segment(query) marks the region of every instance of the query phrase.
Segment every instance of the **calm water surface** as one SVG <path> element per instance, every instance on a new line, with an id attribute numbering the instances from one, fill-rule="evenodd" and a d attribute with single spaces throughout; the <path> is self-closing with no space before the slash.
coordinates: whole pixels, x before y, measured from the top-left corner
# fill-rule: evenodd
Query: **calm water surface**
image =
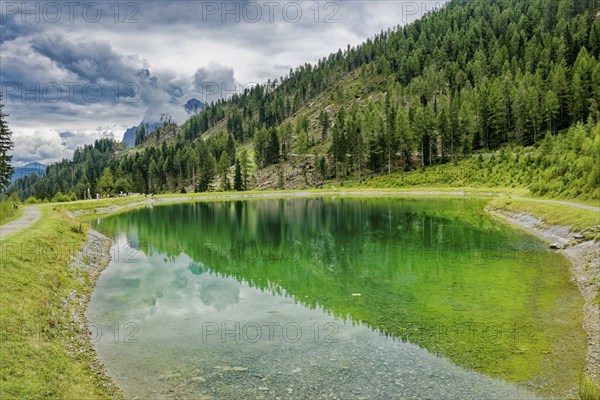
<path id="1" fill-rule="evenodd" d="M 192 398 L 241 399 L 252 398 L 313 399 L 449 398 L 463 399 L 550 398 L 564 395 L 574 387 L 585 356 L 585 337 L 581 327 L 583 300 L 570 280 L 567 262 L 535 238 L 487 216 L 480 200 L 346 199 L 325 198 L 184 204 L 143 209 L 95 221 L 92 226 L 114 239 L 113 260 L 100 277 L 87 312 L 97 351 L 109 374 L 130 398 Z"/>

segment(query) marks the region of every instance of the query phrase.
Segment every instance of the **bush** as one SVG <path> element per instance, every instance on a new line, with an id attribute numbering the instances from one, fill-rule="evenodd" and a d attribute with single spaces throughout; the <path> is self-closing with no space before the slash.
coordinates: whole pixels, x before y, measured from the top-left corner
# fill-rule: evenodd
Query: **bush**
<path id="1" fill-rule="evenodd" d="M 34 204 L 38 204 L 42 203 L 42 200 L 35 198 L 37 197 L 31 196 L 25 200 L 24 204 L 29 204 L 27 205 Z"/>
<path id="2" fill-rule="evenodd" d="M 76 194 L 72 192 L 69 194 L 63 194 L 59 190 L 52 200 L 52 202 L 68 202 L 77 200 Z"/>

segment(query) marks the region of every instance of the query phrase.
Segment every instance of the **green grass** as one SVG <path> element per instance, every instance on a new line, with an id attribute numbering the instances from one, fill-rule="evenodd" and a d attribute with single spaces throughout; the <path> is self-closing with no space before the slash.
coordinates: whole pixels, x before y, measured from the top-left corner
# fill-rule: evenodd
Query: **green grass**
<path id="1" fill-rule="evenodd" d="M 14 210 L 8 214 L 4 214 L 4 213 L 0 214 L 0 226 L 8 223 L 19 218 L 23 214 L 23 210 L 21 209 L 17 209 L 19 210 Z"/>
<path id="2" fill-rule="evenodd" d="M 488 197 L 506 194 L 505 190 L 495 188 L 482 190 L 471 188 L 458 188 L 446 187 L 442 188 L 430 187 L 390 188 L 379 189 L 354 187 L 332 187 L 323 189 L 291 190 L 275 190 L 234 192 L 217 192 L 160 194 L 152 197 L 157 201 L 151 206 L 156 206 L 181 202 L 194 202 L 198 201 L 209 202 L 216 201 L 249 200 L 265 198 L 274 198 L 324 196 L 362 197 L 369 196 L 403 196 L 447 198 L 457 197 L 453 192 L 461 192 L 470 197 Z M 58 208 L 72 212 L 82 212 L 78 216 L 82 221 L 128 211 L 134 208 L 149 206 L 145 204 L 136 204 L 152 199 L 141 195 L 122 198 L 113 198 L 97 200 L 87 200 L 59 203 L 52 203 Z M 511 191 L 515 194 L 522 194 L 518 191 Z M 173 201 L 161 202 L 168 199 Z"/>
<path id="3" fill-rule="evenodd" d="M 92 369 L 93 355 L 81 348 L 81 339 L 86 333 L 80 332 L 69 316 L 74 306 L 65 301 L 73 290 L 79 295 L 93 290 L 87 271 L 69 269 L 70 255 L 81 248 L 87 232 L 83 230 L 71 229 L 78 224 L 69 218 L 64 212 L 45 206 L 42 219 L 33 227 L 0 243 L 2 266 L 0 270 L 0 342 L 2 347 L 0 353 L 0 399 L 38 398 L 111 398 L 119 395 L 105 390 L 103 378 Z"/>
<path id="4" fill-rule="evenodd" d="M 176 199 L 181 202 L 194 201 L 227 201 L 239 199 L 295 197 L 324 196 L 343 196 L 347 197 L 380 196 L 450 197 L 456 197 L 457 192 L 467 197 L 484 198 L 494 198 L 491 204 L 495 208 L 505 209 L 515 212 L 528 212 L 552 225 L 573 225 L 573 230 L 578 230 L 594 227 L 600 223 L 600 217 L 598 213 L 566 205 L 551 203 L 541 203 L 524 199 L 510 199 L 505 196 L 527 196 L 527 189 L 494 187 L 440 186 L 385 187 L 379 188 L 356 185 L 350 185 L 342 186 L 334 184 L 320 189 L 292 190 L 267 190 L 263 191 L 184 193 L 162 194 L 152 196 L 158 202 L 152 205 L 161 205 L 161 200 Z M 84 200 L 61 203 L 55 203 L 59 208 L 73 212 L 82 211 L 86 214 L 86 219 L 125 211 L 121 208 L 152 199 L 141 195 L 121 198 L 113 198 L 97 200 Z M 598 202 L 594 200 L 578 200 L 576 202 L 587 205 L 598 206 Z"/>
<path id="5" fill-rule="evenodd" d="M 577 395 L 577 400 L 600 400 L 600 386 L 589 377 L 582 376 L 579 381 L 579 385 Z"/>
<path id="6" fill-rule="evenodd" d="M 600 212 L 584 209 L 562 204 L 541 202 L 533 200 L 521 199 L 500 198 L 494 200 L 489 204 L 492 208 L 509 211 L 517 213 L 528 213 L 541 220 L 547 225 L 570 226 L 572 231 L 582 231 L 597 227 L 600 223 Z"/>
<path id="7" fill-rule="evenodd" d="M 4 201 L 0 202 L 0 225 L 3 225 L 11 221 L 16 219 L 22 215 L 23 211 L 21 208 L 17 209 L 14 209 L 13 202 L 11 199 Z"/>

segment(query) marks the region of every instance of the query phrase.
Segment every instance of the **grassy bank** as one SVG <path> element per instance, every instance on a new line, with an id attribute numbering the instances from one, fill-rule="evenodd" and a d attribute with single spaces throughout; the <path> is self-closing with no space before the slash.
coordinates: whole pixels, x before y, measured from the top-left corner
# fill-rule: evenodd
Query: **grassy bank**
<path id="1" fill-rule="evenodd" d="M 587 231 L 596 230 L 596 232 L 590 232 L 590 239 L 600 239 L 600 212 L 576 207 L 565 204 L 535 201 L 538 199 L 521 199 L 499 198 L 491 201 L 490 206 L 496 209 L 504 210 L 516 213 L 527 213 L 541 220 L 546 225 L 569 226 L 572 231 Z"/>
<path id="2" fill-rule="evenodd" d="M 93 290 L 87 271 L 69 268 L 71 255 L 80 250 L 87 234 L 86 229 L 52 206 L 44 206 L 42 219 L 34 227 L 0 242 L 2 266 L 0 270 L 0 341 L 2 348 L 0 352 L 0 399 L 40 398 L 114 398 L 115 393 L 104 388 L 103 378 L 93 370 L 93 356 L 79 347 L 77 338 L 87 333 L 79 332 L 71 318 L 75 306 L 73 298 Z"/>
<path id="3" fill-rule="evenodd" d="M 21 208 L 15 210 L 12 201 L 2 201 L 0 204 L 0 226 L 16 219 L 22 215 L 23 211 Z"/>

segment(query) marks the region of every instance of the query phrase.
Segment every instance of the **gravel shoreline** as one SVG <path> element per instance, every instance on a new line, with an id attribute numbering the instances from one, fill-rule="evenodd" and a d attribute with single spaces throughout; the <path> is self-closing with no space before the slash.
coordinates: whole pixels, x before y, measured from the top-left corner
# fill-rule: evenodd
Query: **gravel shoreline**
<path id="1" fill-rule="evenodd" d="M 571 279 L 577 286 L 585 301 L 584 310 L 583 328 L 586 333 L 588 341 L 588 347 L 585 365 L 585 371 L 586 375 L 596 380 L 600 379 L 600 309 L 594 302 L 600 282 L 600 242 L 575 240 L 576 232 L 570 232 L 568 226 L 551 226 L 527 213 L 515 213 L 505 210 L 494 209 L 487 207 L 487 212 L 508 222 L 518 226 L 548 241 L 561 244 L 568 247 L 554 251 L 559 252 L 569 259 L 571 266 Z"/>
<path id="2" fill-rule="evenodd" d="M 111 252 L 112 240 L 97 232 L 90 229 L 85 242 L 81 251 L 74 254 L 69 267 L 78 274 L 78 278 L 85 283 L 86 290 L 78 294 L 74 289 L 65 300 L 65 309 L 69 316 L 70 324 L 68 328 L 73 334 L 67 347 L 79 357 L 84 357 L 89 360 L 88 364 L 97 378 L 104 393 L 114 399 L 124 399 L 123 393 L 106 373 L 103 363 L 99 360 L 92 342 L 92 336 L 85 313 L 93 290 L 100 274 L 108 265 L 111 259 Z"/>

